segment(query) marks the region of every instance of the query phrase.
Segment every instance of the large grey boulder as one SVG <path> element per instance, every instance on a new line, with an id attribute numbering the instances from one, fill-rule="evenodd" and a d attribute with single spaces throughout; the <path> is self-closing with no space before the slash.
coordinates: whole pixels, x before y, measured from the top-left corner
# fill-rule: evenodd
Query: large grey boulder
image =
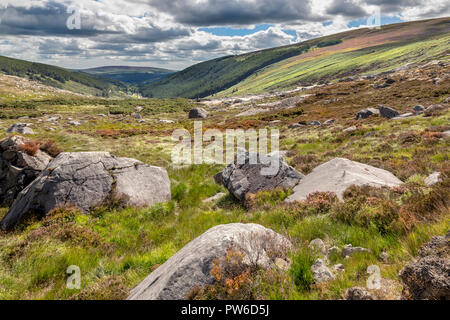
<path id="1" fill-rule="evenodd" d="M 399 112 L 389 107 L 384 107 L 386 106 L 379 105 L 378 108 L 381 117 L 389 119 L 395 118 L 399 116 L 400 115 Z"/>
<path id="2" fill-rule="evenodd" d="M 32 135 L 35 134 L 33 130 L 30 128 L 30 124 L 26 123 L 16 123 L 9 127 L 10 128 L 6 131 L 9 133 L 13 133 L 26 134 Z"/>
<path id="3" fill-rule="evenodd" d="M 193 108 L 195 109 L 190 110 L 189 115 L 189 119 L 196 119 L 207 118 L 209 114 L 205 109 L 201 108 Z"/>
<path id="4" fill-rule="evenodd" d="M 271 167 L 270 164 L 264 164 L 260 161 L 255 165 L 249 160 L 254 157 L 261 160 L 261 155 L 257 154 L 252 154 L 246 151 L 239 150 L 245 160 L 238 161 L 239 157 L 236 157 L 235 161 L 230 164 L 222 173 L 222 183 L 229 191 L 233 195 L 239 200 L 244 202 L 247 194 L 256 194 L 261 191 L 273 190 L 279 188 L 289 189 L 294 187 L 304 176 L 286 163 L 282 156 L 278 152 L 267 156 L 268 161 L 276 165 L 278 169 L 276 172 L 266 175 L 263 170 Z"/>
<path id="5" fill-rule="evenodd" d="M 34 154 L 30 154 L 24 151 L 25 150 L 24 146 L 31 143 L 28 139 L 18 136 L 11 136 L 0 141 L 0 204 L 6 204 L 10 205 L 19 193 L 36 178 L 52 159 L 52 157 L 46 153 L 38 149 Z"/>
<path id="6" fill-rule="evenodd" d="M 419 251 L 419 256 L 418 260 L 408 264 L 401 270 L 399 275 L 402 280 L 404 285 L 403 294 L 403 298 L 407 299 L 424 300 L 450 300 L 450 232 L 445 236 L 438 236 L 433 238 L 431 242 L 422 247 Z"/>
<path id="7" fill-rule="evenodd" d="M 385 187 L 395 187 L 399 186 L 403 183 L 391 173 L 385 170 L 364 164 L 341 158 L 336 158 L 315 168 L 311 173 L 302 179 L 298 185 L 294 188 L 293 193 L 285 202 L 305 201 L 308 195 L 317 192 L 334 192 L 342 201 L 344 191 L 349 187 L 353 185 L 360 186 Z"/>
<path id="8" fill-rule="evenodd" d="M 20 193 L 7 214 L 0 223 L 0 228 L 6 230 L 10 229 L 19 223 L 26 214 L 31 212 L 38 213 L 43 216 L 55 208 L 68 205 L 74 205 L 87 214 L 91 208 L 104 204 L 109 201 L 118 201 L 126 205 L 142 207 L 168 201 L 171 197 L 170 182 L 166 169 L 150 166 L 136 160 L 127 158 L 117 158 L 106 152 L 82 152 L 80 153 L 62 153 L 52 161 L 38 177 L 26 188 Z"/>
<path id="9" fill-rule="evenodd" d="M 189 243 L 161 266 L 154 271 L 135 288 L 131 292 L 127 300 L 180 300 L 185 299 L 188 293 L 195 287 L 202 287 L 215 283 L 214 278 L 210 275 L 214 259 L 225 257 L 230 248 L 241 251 L 243 255 L 243 262 L 250 266 L 257 266 L 263 268 L 270 268 L 278 258 L 284 258 L 291 245 L 286 238 L 275 232 L 260 225 L 235 223 L 237 224 L 220 225 L 212 228 Z"/>

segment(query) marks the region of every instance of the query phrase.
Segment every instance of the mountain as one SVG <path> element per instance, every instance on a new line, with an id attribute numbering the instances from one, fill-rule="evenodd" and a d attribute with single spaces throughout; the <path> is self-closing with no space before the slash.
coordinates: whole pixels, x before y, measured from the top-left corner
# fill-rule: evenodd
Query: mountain
<path id="1" fill-rule="evenodd" d="M 79 93 L 100 96 L 122 95 L 128 90 L 127 85 L 119 81 L 106 79 L 93 75 L 78 71 L 70 70 L 54 66 L 0 56 L 0 72 L 9 75 L 17 76 L 39 82 L 46 85 Z"/>
<path id="2" fill-rule="evenodd" d="M 163 80 L 141 88 L 141 93 L 148 97 L 175 97 L 198 98 L 217 94 L 219 96 L 239 95 L 292 88 L 299 85 L 340 79 L 355 74 L 369 74 L 390 71 L 409 63 L 416 63 L 448 55 L 448 44 L 450 40 L 450 17 L 388 25 L 376 29 L 362 28 L 311 40 L 288 46 L 264 50 L 236 56 L 230 56 L 216 59 L 198 64 L 176 73 Z"/>
<path id="3" fill-rule="evenodd" d="M 101 67 L 81 70 L 79 70 L 89 74 L 98 76 L 102 78 L 119 81 L 132 84 L 148 84 L 165 79 L 176 71 L 158 68 L 146 67 L 120 66 L 107 66 L 105 67 Z"/>

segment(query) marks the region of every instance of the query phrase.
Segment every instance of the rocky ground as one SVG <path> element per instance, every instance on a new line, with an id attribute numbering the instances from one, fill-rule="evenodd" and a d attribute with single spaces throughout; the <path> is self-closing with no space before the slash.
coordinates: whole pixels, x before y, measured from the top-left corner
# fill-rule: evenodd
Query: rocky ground
<path id="1" fill-rule="evenodd" d="M 389 74 L 349 78 L 338 82 L 257 96 L 202 101 L 141 99 L 137 100 L 111 100 L 42 90 L 45 94 L 19 87 L 20 79 L 0 78 L 0 201 L 0 227 L 0 299 L 167 299 L 448 299 L 448 254 L 450 157 L 449 64 L 445 61 L 434 61 L 421 66 L 407 66 Z M 249 164 L 179 166 L 171 163 L 172 132 L 178 128 L 194 129 L 191 117 L 202 120 L 204 128 L 226 129 L 275 128 L 280 130 L 280 153 L 276 155 L 282 169 L 272 180 L 261 177 L 258 168 Z M 78 265 L 82 272 L 82 287 L 76 290 L 66 289 L 66 270 L 69 265 Z"/>

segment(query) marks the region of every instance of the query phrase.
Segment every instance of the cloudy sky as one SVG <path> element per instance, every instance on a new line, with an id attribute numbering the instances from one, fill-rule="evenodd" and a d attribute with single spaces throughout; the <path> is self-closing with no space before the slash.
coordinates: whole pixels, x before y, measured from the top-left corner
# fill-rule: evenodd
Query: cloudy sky
<path id="1" fill-rule="evenodd" d="M 382 24 L 448 16 L 450 12 L 449 0 L 76 0 L 0 0 L 0 55 L 57 65 L 69 68 L 86 68 L 107 65 L 122 65 L 153 66 L 172 69 L 181 69 L 196 63 L 221 56 L 238 54 L 266 48 L 290 44 L 367 25 L 367 18 L 379 10 Z"/>

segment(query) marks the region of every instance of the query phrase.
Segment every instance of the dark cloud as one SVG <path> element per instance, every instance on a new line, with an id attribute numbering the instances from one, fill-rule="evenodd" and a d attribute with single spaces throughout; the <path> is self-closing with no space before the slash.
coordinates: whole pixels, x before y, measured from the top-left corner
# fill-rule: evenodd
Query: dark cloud
<path id="1" fill-rule="evenodd" d="M 358 18 L 362 17 L 367 16 L 367 12 L 359 5 L 355 3 L 350 0 L 334 0 L 331 5 L 331 6 L 327 8 L 327 14 L 334 15 L 340 15 L 353 18 Z"/>
<path id="2" fill-rule="evenodd" d="M 87 21 L 83 21 L 83 27 L 80 29 L 69 30 L 66 25 L 67 20 L 71 14 L 67 12 L 67 6 L 63 4 L 55 2 L 49 2 L 43 7 L 32 6 L 28 7 L 12 6 L 10 5 L 4 9 L 0 9 L 2 19 L 1 23 L 0 34 L 5 35 L 20 35 L 43 36 L 83 36 L 87 37 L 105 33 L 112 33 L 114 32 L 95 30 L 92 25 L 92 22 Z"/>
<path id="3" fill-rule="evenodd" d="M 201 2 L 194 0 L 150 0 L 149 3 L 154 7 L 171 15 L 173 15 L 177 22 L 195 26 L 239 25 L 248 25 L 262 23 L 285 22 L 295 20 L 313 20 L 318 18 L 312 13 L 310 0 L 249 0 L 208 0 Z"/>
<path id="4" fill-rule="evenodd" d="M 126 33 L 123 29 L 122 21 L 116 21 L 109 15 L 100 15 L 96 12 L 82 11 L 81 15 L 81 28 L 70 30 L 66 24 L 72 13 L 67 13 L 67 5 L 51 1 L 46 3 L 44 7 L 39 7 L 33 6 L 27 7 L 9 6 L 4 9 L 0 9 L 2 19 L 1 22 L 0 34 L 7 35 L 44 36 L 75 37 L 82 37 L 97 38 L 100 42 L 105 41 L 118 43 L 122 42 L 137 43 L 143 43 L 165 41 L 181 37 L 189 36 L 190 32 L 189 28 L 183 27 L 175 27 L 163 29 L 149 22 L 145 27 L 141 27 L 131 34 Z"/>

